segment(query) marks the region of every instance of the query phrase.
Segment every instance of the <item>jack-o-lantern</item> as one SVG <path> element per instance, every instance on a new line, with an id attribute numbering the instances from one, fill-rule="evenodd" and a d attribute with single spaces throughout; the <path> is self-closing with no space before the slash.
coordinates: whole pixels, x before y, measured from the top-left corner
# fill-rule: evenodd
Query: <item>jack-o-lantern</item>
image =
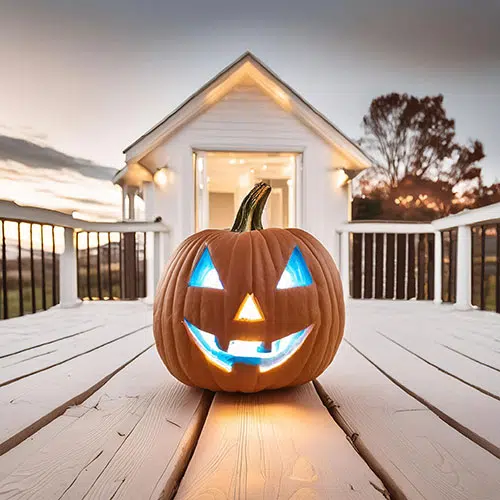
<path id="1" fill-rule="evenodd" d="M 158 288 L 154 308 L 154 333 L 158 352 L 170 372 L 183 383 L 212 390 L 251 392 L 303 384 L 319 376 L 332 361 L 343 335 L 345 314 L 342 287 L 338 271 L 329 253 L 316 238 L 301 229 L 262 228 L 261 216 L 271 189 L 266 183 L 258 183 L 243 201 L 231 230 L 204 230 L 186 239 L 174 253 Z"/>

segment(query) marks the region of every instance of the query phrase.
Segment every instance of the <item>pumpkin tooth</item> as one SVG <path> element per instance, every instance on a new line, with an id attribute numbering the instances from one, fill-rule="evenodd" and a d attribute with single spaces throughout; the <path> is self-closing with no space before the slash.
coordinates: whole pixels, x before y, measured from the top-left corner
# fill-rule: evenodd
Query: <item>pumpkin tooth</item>
<path id="1" fill-rule="evenodd" d="M 262 342 L 262 351 L 265 352 L 272 352 L 272 342 L 267 340 Z"/>
<path id="2" fill-rule="evenodd" d="M 223 339 L 219 339 L 216 335 L 216 341 L 219 348 L 224 351 L 227 352 L 229 347 L 229 339 L 225 338 Z"/>

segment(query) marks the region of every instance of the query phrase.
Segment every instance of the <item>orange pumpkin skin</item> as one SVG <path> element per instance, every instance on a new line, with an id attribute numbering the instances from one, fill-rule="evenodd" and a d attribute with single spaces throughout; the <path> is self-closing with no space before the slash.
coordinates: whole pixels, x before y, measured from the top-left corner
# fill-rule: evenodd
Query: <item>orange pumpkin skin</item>
<path id="1" fill-rule="evenodd" d="M 331 362 L 343 337 L 345 314 L 342 286 L 337 268 L 329 253 L 317 239 L 303 230 L 271 228 L 241 232 L 222 230 L 207 230 L 194 234 L 182 243 L 171 258 L 157 291 L 154 307 L 154 334 L 157 348 L 162 360 L 172 375 L 185 384 L 211 390 L 249 393 L 303 384 L 317 378 Z M 280 365 L 261 373 L 258 366 L 236 363 L 229 374 L 208 360 L 187 331 L 185 320 L 204 331 L 216 336 L 221 349 L 227 350 L 230 340 L 261 341 L 267 348 L 275 341 L 313 325 L 299 349 Z M 312 278 L 312 285 L 277 290 L 280 278 L 295 247 L 299 248 Z M 188 286 L 193 270 L 207 247 L 224 289 L 201 288 Z M 263 315 L 263 321 L 253 323 L 236 321 L 235 316 L 247 294 L 254 294 Z"/>

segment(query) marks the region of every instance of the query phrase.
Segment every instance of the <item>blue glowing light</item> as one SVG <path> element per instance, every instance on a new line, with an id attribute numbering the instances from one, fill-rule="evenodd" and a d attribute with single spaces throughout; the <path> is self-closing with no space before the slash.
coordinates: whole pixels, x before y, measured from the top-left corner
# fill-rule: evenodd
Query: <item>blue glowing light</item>
<path id="1" fill-rule="evenodd" d="M 219 277 L 219 275 L 214 265 L 207 247 L 205 248 L 190 278 L 188 285 L 192 287 L 199 287 L 217 289 L 224 289 Z"/>
<path id="2" fill-rule="evenodd" d="M 293 355 L 298 350 L 313 327 L 312 325 L 298 332 L 289 335 L 281 339 L 272 342 L 270 351 L 264 351 L 264 342 L 256 341 L 244 341 L 238 340 L 230 341 L 229 346 L 227 351 L 220 349 L 216 337 L 213 335 L 200 329 L 184 318 L 185 326 L 196 344 L 208 361 L 227 372 L 231 372 L 234 364 L 239 363 L 256 366 L 258 366 L 261 373 L 266 372 L 276 367 L 281 365 Z"/>
<path id="3" fill-rule="evenodd" d="M 302 287 L 311 285 L 313 282 L 312 277 L 303 257 L 298 247 L 296 245 L 290 257 L 286 267 L 281 277 L 277 286 L 277 289 L 287 289 L 297 287 Z"/>

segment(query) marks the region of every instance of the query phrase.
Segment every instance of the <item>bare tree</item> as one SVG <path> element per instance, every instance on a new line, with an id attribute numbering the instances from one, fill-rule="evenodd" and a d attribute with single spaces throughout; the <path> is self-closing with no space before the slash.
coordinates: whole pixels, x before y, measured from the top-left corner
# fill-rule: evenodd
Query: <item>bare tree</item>
<path id="1" fill-rule="evenodd" d="M 391 93 L 372 100 L 368 114 L 362 119 L 365 135 L 361 143 L 371 154 L 376 163 L 374 173 L 386 188 L 395 189 L 402 180 L 407 178 L 436 180 L 448 183 L 453 186 L 462 181 L 480 179 L 481 170 L 474 165 L 484 157 L 483 146 L 477 139 L 468 145 L 459 145 L 455 139 L 455 122 L 446 116 L 442 95 L 420 98 L 406 94 Z"/>

